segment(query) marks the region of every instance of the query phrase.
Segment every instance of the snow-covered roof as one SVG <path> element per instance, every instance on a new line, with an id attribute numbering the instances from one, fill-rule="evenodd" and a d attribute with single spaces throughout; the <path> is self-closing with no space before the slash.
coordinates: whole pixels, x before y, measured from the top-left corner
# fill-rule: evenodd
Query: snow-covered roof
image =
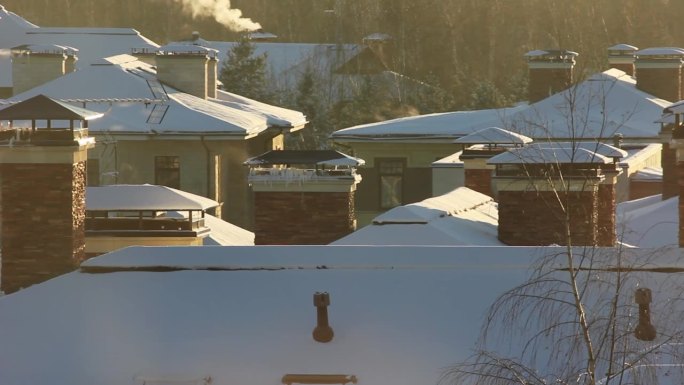
<path id="1" fill-rule="evenodd" d="M 459 138 L 454 141 L 454 143 L 467 144 L 524 144 L 532 142 L 531 138 L 497 127 L 488 127 L 474 132 Z"/>
<path id="2" fill-rule="evenodd" d="M 623 44 L 617 44 L 608 48 L 608 51 L 628 51 L 626 52 L 638 51 L 638 48 L 632 45 L 621 43 Z"/>
<path id="3" fill-rule="evenodd" d="M 511 108 L 470 111 L 462 111 L 430 114 L 401 118 L 380 122 L 361 125 L 343 129 L 333 132 L 331 137 L 336 140 L 346 141 L 361 140 L 394 140 L 442 138 L 453 139 L 467 135 L 479 129 L 495 126 L 506 120 L 504 118 L 527 107 L 519 106 Z"/>
<path id="4" fill-rule="evenodd" d="M 634 181 L 650 181 L 655 182 L 662 181 L 663 175 L 663 169 L 659 167 L 646 167 L 631 175 L 630 179 Z"/>
<path id="5" fill-rule="evenodd" d="M 332 243 L 334 245 L 488 245 L 504 245 L 497 239 L 498 212 L 496 203 L 488 196 L 465 187 L 460 187 L 444 195 L 427 199 L 420 202 L 394 208 L 374 218 L 371 224 L 358 230 L 351 234 Z"/>
<path id="6" fill-rule="evenodd" d="M 604 156 L 610 158 L 623 158 L 629 155 L 627 151 L 602 142 L 545 142 L 541 141 L 534 144 L 542 148 L 562 148 L 567 149 L 570 151 L 581 148 Z"/>
<path id="7" fill-rule="evenodd" d="M 663 201 L 660 194 L 635 200 L 621 203 L 617 205 L 616 217 L 617 221 L 616 229 L 618 237 L 623 244 L 636 247 L 647 248 L 659 248 L 667 246 L 677 246 L 679 242 L 679 197 L 674 197 Z"/>
<path id="8" fill-rule="evenodd" d="M 635 79 L 616 69 L 610 69 L 594 75 L 572 87 L 533 104 L 504 109 L 454 112 L 416 116 L 357 126 L 336 131 L 330 136 L 335 140 L 347 142 L 377 140 L 411 140 L 447 138 L 457 138 L 487 127 L 496 126 L 539 140 L 584 139 L 611 138 L 618 132 L 626 138 L 657 138 L 661 125 L 655 121 L 661 116 L 663 108 L 671 104 L 637 89 Z"/>
<path id="9" fill-rule="evenodd" d="M 91 132 L 126 133 L 136 134 L 199 135 L 204 134 L 229 139 L 235 138 L 239 139 L 251 137 L 271 127 L 286 129 L 300 128 L 306 123 L 306 117 L 300 112 L 277 107 L 229 94 L 221 94 L 219 99 L 203 99 L 176 90 L 157 81 L 154 68 L 127 54 L 108 58 L 12 97 L 9 101 L 19 101 L 38 94 L 43 94 L 61 100 L 71 100 L 81 106 L 85 104 L 88 109 L 105 113 L 104 117 L 90 125 Z"/>
<path id="10" fill-rule="evenodd" d="M 139 384 L 150 378 L 167 379 L 167 383 L 206 378 L 217 384 L 278 384 L 285 374 L 337 374 L 357 376 L 359 382 L 383 385 L 436 384 L 449 366 L 472 355 L 486 310 L 501 293 L 525 281 L 530 266 L 538 257 L 560 252 L 563 248 L 491 247 L 410 247 L 298 246 L 292 247 L 206 247 L 128 248 L 87 261 L 84 269 L 0 298 L 0 372 L 5 383 L 90 385 Z M 311 299 L 316 292 L 330 293 L 329 322 L 335 334 L 331 343 L 316 343 L 311 336 L 317 314 Z M 652 314 L 660 314 L 673 305 L 654 287 Z M 681 266 L 681 252 L 677 249 L 660 254 Z M 643 274 L 635 283 L 653 285 L 653 278 Z M 633 281 L 628 281 L 624 290 L 631 290 Z"/>
<path id="11" fill-rule="evenodd" d="M 4 8 L 0 8 L 0 50 L 6 50 L 21 45 L 58 45 L 78 49 L 76 68 L 84 68 L 102 58 L 119 54 L 130 54 L 133 49 L 140 51 L 155 52 L 160 46 L 146 38 L 134 29 L 128 28 L 49 28 L 36 26 Z M 12 86 L 11 70 L 7 73 L 5 69 L 11 69 L 11 59 L 8 54 L 0 54 L 0 87 L 8 87 Z"/>
<path id="12" fill-rule="evenodd" d="M 671 56 L 680 57 L 684 56 L 684 49 L 677 47 L 651 47 L 645 49 L 639 50 L 635 53 L 639 57 L 654 56 Z"/>
<path id="13" fill-rule="evenodd" d="M 493 157 L 486 162 L 493 165 L 502 164 L 567 164 L 571 163 L 594 164 L 607 164 L 612 162 L 612 159 L 591 150 L 583 148 L 543 146 L 533 144 L 519 148 L 514 148 Z"/>
<path id="14" fill-rule="evenodd" d="M 142 210 L 156 211 L 175 210 L 206 210 L 218 206 L 218 202 L 201 196 L 165 186 L 144 184 L 140 185 L 122 185 L 88 186 L 86 190 L 86 209 L 90 211 Z"/>
<path id="15" fill-rule="evenodd" d="M 665 107 L 663 113 L 663 117 L 661 118 L 663 122 L 674 122 L 674 117 L 670 118 L 672 119 L 668 119 L 666 118 L 673 115 L 671 114 L 680 114 L 684 113 L 684 100 L 680 100 Z"/>
<path id="16" fill-rule="evenodd" d="M 205 213 L 204 218 L 205 226 L 211 230 L 209 234 L 201 239 L 204 246 L 254 246 L 255 234 L 249 231 L 225 221 L 212 215 Z M 188 211 L 166 211 L 165 217 L 181 218 L 188 219 Z"/>

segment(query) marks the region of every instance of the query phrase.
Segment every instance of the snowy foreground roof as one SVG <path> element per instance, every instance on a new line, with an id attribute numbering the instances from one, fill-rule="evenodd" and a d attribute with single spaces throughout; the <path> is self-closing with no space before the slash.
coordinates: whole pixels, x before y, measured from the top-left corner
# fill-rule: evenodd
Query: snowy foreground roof
<path id="1" fill-rule="evenodd" d="M 279 384 L 286 374 L 339 374 L 356 376 L 361 384 L 436 384 L 448 366 L 472 354 L 485 311 L 500 293 L 524 281 L 533 260 L 563 249 L 513 247 L 293 247 L 128 248 L 87 261 L 82 269 L 0 299 L 0 372 L 3 383 L 101 385 L 160 383 L 196 384 L 208 379 L 217 384 Z M 317 292 L 330 293 L 329 321 L 335 336 L 329 344 L 315 342 L 310 335 L 316 323 L 312 295 Z M 659 254 L 662 263 L 650 263 L 651 267 L 668 265 L 683 267 L 679 249 Z M 671 306 L 654 285 L 653 318 Z M 650 284 L 656 273 L 647 273 L 628 285 Z M 640 254 L 629 254 L 625 256 L 639 261 Z"/>
<path id="2" fill-rule="evenodd" d="M 394 208 L 374 218 L 371 224 L 356 231 L 332 243 L 334 245 L 470 245 L 499 246 L 504 245 L 497 239 L 498 214 L 497 205 L 491 197 L 465 187 L 460 187 L 446 194 L 419 202 Z"/>
<path id="3" fill-rule="evenodd" d="M 346 142 L 374 140 L 415 140 L 457 138 L 487 127 L 495 126 L 527 136 L 536 140 L 581 138 L 586 139 L 611 138 L 618 132 L 626 138 L 657 138 L 661 124 L 654 122 L 661 117 L 662 110 L 671 103 L 638 90 L 634 78 L 617 69 L 610 69 L 592 76 L 586 80 L 568 89 L 533 104 L 505 109 L 455 112 L 417 116 L 357 126 L 336 131 L 330 136 L 335 140 Z"/>
<path id="4" fill-rule="evenodd" d="M 9 101 L 20 101 L 39 94 L 66 101 L 72 101 L 91 110 L 105 113 L 104 117 L 93 122 L 89 127 L 91 132 L 96 133 L 189 135 L 205 135 L 227 139 L 249 138 L 271 127 L 287 129 L 299 129 L 306 123 L 306 117 L 300 112 L 270 105 L 221 91 L 216 99 L 202 99 L 162 85 L 157 81 L 154 68 L 128 55 L 120 55 L 102 60 L 86 68 L 73 72 L 13 97 Z"/>
<path id="5" fill-rule="evenodd" d="M 618 204 L 616 213 L 618 224 L 616 229 L 618 237 L 624 245 L 646 248 L 656 248 L 679 245 L 679 197 L 662 200 L 661 194 L 639 199 Z"/>

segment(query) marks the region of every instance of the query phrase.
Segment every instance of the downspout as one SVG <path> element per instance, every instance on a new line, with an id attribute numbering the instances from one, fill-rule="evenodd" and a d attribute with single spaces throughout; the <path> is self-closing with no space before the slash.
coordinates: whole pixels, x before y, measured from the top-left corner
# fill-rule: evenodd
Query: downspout
<path id="1" fill-rule="evenodd" d="M 200 136 L 201 143 L 205 150 L 206 156 L 206 197 L 212 199 L 210 192 L 211 192 L 211 157 L 210 150 L 205 140 L 205 135 Z M 214 197 L 217 198 L 219 197 Z"/>

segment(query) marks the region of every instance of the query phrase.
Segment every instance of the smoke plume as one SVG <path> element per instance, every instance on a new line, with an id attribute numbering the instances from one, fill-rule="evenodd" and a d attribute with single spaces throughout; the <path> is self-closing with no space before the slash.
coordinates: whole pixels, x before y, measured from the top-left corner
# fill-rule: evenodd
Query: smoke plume
<path id="1" fill-rule="evenodd" d="M 191 11 L 193 17 L 204 16 L 212 17 L 217 21 L 233 31 L 253 31 L 261 28 L 260 24 L 242 16 L 242 11 L 231 8 L 230 0 L 175 0 L 183 5 L 183 7 Z"/>

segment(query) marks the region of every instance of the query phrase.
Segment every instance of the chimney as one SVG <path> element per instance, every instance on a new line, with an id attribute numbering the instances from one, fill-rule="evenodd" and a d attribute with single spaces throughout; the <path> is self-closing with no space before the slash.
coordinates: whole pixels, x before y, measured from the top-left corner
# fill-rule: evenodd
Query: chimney
<path id="1" fill-rule="evenodd" d="M 613 246 L 615 242 L 615 185 L 619 171 L 616 167 L 616 159 L 626 153 L 611 146 L 594 143 L 546 143 L 517 148 L 491 158 L 488 163 L 496 166 L 494 182 L 498 193 L 499 221 L 498 232 L 500 240 L 508 245 L 521 246 L 546 245 Z M 566 223 L 570 229 L 569 238 L 566 232 Z M 617 155 L 610 157 L 601 154 Z"/>
<path id="2" fill-rule="evenodd" d="M 209 80 L 209 73 L 213 71 L 215 78 L 216 70 L 210 71 L 208 67 L 211 60 L 216 60 L 218 51 L 213 49 L 191 44 L 174 44 L 161 47 L 158 51 L 155 58 L 157 67 L 157 77 L 159 81 L 183 92 L 205 99 L 210 95 L 215 97 L 216 93 L 215 88 L 216 84 L 216 80 Z M 210 91 L 209 87 L 215 87 Z"/>
<path id="3" fill-rule="evenodd" d="M 73 67 L 72 64 L 67 65 L 67 58 L 71 57 L 72 62 L 76 60 L 75 51 L 69 48 L 57 45 L 24 45 L 12 48 L 12 65 L 13 87 L 13 94 L 16 95 L 63 76 L 67 71 L 67 67 Z"/>
<path id="4" fill-rule="evenodd" d="M 620 70 L 631 76 L 635 76 L 635 52 L 639 50 L 637 47 L 626 44 L 619 44 L 608 48 L 608 59 L 609 67 Z"/>
<path id="5" fill-rule="evenodd" d="M 634 332 L 636 339 L 643 341 L 651 341 L 655 340 L 657 333 L 655 327 L 652 325 L 650 317 L 650 304 L 652 301 L 652 294 L 650 289 L 646 288 L 640 288 L 635 291 L 635 301 L 639 307 L 639 319 L 638 324 Z"/>
<path id="6" fill-rule="evenodd" d="M 393 39 L 390 35 L 383 33 L 374 33 L 363 38 L 362 40 L 363 44 L 369 47 L 380 59 L 387 68 L 394 68 L 393 63 Z"/>
<path id="7" fill-rule="evenodd" d="M 682 67 L 684 55 L 684 49 L 669 47 L 657 47 L 637 51 L 635 64 L 637 84 L 637 88 L 656 97 L 673 102 L 680 101 L 682 94 Z"/>
<path id="8" fill-rule="evenodd" d="M 475 132 L 457 139 L 453 142 L 466 146 L 471 145 L 463 150 L 460 158 L 464 163 L 465 187 L 495 198 L 496 193 L 492 187 L 492 177 L 495 166 L 486 163 L 492 157 L 502 153 L 513 147 L 518 147 L 532 142 L 531 138 L 509 131 L 496 127 L 489 127 Z"/>
<path id="9" fill-rule="evenodd" d="M 354 209 L 354 197 L 356 186 L 361 180 L 361 176 L 356 173 L 356 167 L 364 164 L 364 161 L 332 150 L 303 151 L 289 150 L 279 150 L 265 153 L 245 162 L 250 168 L 248 180 L 254 193 L 255 229 L 255 244 L 260 245 L 274 244 L 285 245 L 315 245 L 328 244 L 353 232 L 357 228 Z"/>
<path id="10" fill-rule="evenodd" d="M 156 66 L 156 61 L 157 49 L 151 49 L 146 47 L 144 48 L 131 48 L 131 55 L 135 57 L 139 60 L 143 62 L 152 66 Z"/>
<path id="11" fill-rule="evenodd" d="M 679 200 L 679 248 L 684 247 L 684 199 L 682 199 L 684 188 L 684 102 L 678 102 L 668 107 L 664 110 L 666 114 L 671 114 L 674 118 L 673 130 L 671 132 L 672 139 L 669 148 L 676 153 L 676 172 L 678 184 L 677 185 Z M 671 186 L 664 185 L 663 189 L 668 191 Z M 663 165 L 664 179 L 665 184 L 665 165 Z"/>
<path id="12" fill-rule="evenodd" d="M 677 149 L 672 145 L 673 134 L 673 130 L 681 124 L 682 116 L 671 112 L 670 107 L 664 109 L 663 116 L 659 121 L 661 125 L 661 129 L 659 133 L 659 137 L 662 144 L 661 156 L 662 178 L 662 199 L 665 200 L 679 195 L 679 177 L 677 155 Z"/>
<path id="13" fill-rule="evenodd" d="M 0 121 L 9 123 L 0 133 L 1 212 L 2 224 L 1 236 L 2 254 L 1 284 L 3 292 L 9 293 L 71 271 L 85 258 L 85 184 L 87 149 L 94 147 L 94 139 L 88 136 L 87 121 L 103 115 L 50 99 L 42 94 L 0 110 Z"/>
<path id="14" fill-rule="evenodd" d="M 575 57 L 579 55 L 575 52 L 564 50 L 536 50 L 525 53 L 528 63 L 529 82 L 528 87 L 528 98 L 530 103 L 534 103 L 563 90 L 569 87 L 573 82 L 573 72 L 575 64 Z"/>

